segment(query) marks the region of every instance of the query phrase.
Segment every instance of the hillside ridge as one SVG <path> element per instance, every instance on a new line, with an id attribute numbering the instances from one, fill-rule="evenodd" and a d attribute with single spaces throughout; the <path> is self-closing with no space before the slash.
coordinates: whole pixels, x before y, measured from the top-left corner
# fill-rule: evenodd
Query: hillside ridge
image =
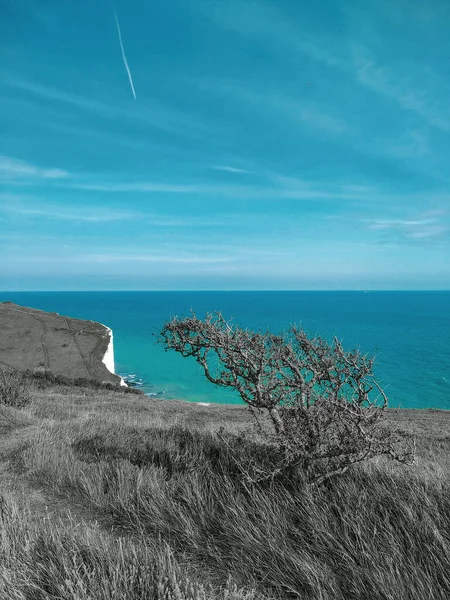
<path id="1" fill-rule="evenodd" d="M 62 375 L 72 379 L 83 378 L 124 385 L 122 378 L 114 373 L 113 330 L 102 324 L 94 321 L 77 319 L 61 315 L 55 312 L 49 312 L 8 302 L 1 302 L 0 307 L 0 368 L 35 371 L 48 371 L 55 375 Z"/>

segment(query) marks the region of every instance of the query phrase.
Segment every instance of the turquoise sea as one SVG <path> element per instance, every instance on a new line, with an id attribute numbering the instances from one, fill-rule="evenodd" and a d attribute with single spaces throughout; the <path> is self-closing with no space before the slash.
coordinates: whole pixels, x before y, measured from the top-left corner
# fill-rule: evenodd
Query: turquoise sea
<path id="1" fill-rule="evenodd" d="M 293 323 L 301 324 L 307 332 L 331 338 L 335 335 L 342 340 L 345 349 L 359 348 L 376 356 L 374 373 L 385 388 L 392 407 L 450 409 L 450 291 L 434 292 L 351 292 L 0 292 L 0 301 L 10 300 L 19 304 L 78 318 L 98 321 L 113 328 L 116 372 L 140 385 L 146 393 L 169 399 L 209 402 L 240 402 L 239 396 L 227 390 L 216 388 L 206 381 L 195 361 L 184 359 L 173 352 L 166 352 L 156 342 L 156 335 L 165 321 L 176 315 L 187 315 L 192 307 L 200 318 L 207 311 L 221 310 L 226 318 L 233 317 L 236 324 L 256 329 L 279 331 Z"/>

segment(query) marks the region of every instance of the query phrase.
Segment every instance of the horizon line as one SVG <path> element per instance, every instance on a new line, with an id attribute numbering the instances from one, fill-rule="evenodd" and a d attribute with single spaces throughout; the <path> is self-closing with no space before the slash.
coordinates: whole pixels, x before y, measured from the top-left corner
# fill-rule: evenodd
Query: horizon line
<path id="1" fill-rule="evenodd" d="M 222 293 L 228 293 L 271 292 L 275 293 L 308 292 L 314 292 L 327 293 L 332 292 L 336 293 L 355 292 L 369 293 L 384 292 L 412 292 L 416 293 L 423 292 L 450 292 L 450 288 L 414 289 L 366 289 L 362 288 L 360 289 L 180 289 L 125 289 L 121 290 L 107 289 L 97 290 L 87 289 L 83 290 L 79 289 L 71 289 L 57 290 L 53 289 L 31 290 L 0 290 L 0 294 L 17 293 L 131 293 L 202 293 L 209 293 L 213 292 Z"/>

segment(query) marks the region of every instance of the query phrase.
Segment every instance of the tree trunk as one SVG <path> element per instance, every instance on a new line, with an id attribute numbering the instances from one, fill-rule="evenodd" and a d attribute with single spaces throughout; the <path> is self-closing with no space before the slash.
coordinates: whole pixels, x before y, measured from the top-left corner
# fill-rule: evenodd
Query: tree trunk
<path id="1" fill-rule="evenodd" d="M 270 416 L 276 432 L 278 434 L 280 434 L 284 433 L 284 424 L 277 409 L 272 407 L 269 411 Z"/>

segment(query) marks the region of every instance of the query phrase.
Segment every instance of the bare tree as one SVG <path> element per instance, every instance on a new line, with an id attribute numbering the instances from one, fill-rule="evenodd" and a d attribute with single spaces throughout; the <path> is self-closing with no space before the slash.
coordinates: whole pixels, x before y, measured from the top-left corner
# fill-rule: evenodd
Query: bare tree
<path id="1" fill-rule="evenodd" d="M 414 447 L 401 447 L 400 441 L 388 428 L 381 425 L 380 420 L 387 405 L 387 397 L 373 376 L 373 359 L 357 351 L 346 352 L 336 338 L 330 343 L 318 336 L 310 337 L 299 327 L 291 326 L 289 330 L 279 335 L 268 332 L 255 332 L 234 326 L 219 312 L 207 314 L 203 321 L 194 315 L 181 319 L 176 318 L 165 324 L 161 332 L 161 340 L 166 349 L 173 349 L 185 357 L 193 356 L 202 367 L 208 380 L 216 385 L 236 389 L 255 417 L 261 432 L 265 432 L 271 444 L 282 457 L 276 469 L 264 474 L 254 465 L 248 477 L 253 480 L 272 477 L 289 469 L 300 468 L 310 482 L 320 483 L 333 476 L 344 472 L 353 464 L 381 455 L 387 455 L 401 462 L 411 462 L 414 457 Z M 269 414 L 271 427 L 267 431 L 261 412 Z"/>

